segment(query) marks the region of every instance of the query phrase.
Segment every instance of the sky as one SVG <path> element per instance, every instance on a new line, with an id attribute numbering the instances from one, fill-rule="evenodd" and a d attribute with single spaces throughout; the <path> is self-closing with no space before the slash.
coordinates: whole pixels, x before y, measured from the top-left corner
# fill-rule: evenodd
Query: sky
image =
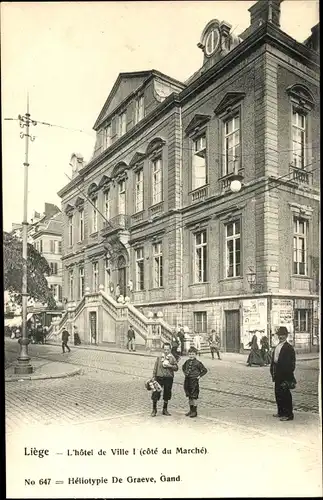
<path id="1" fill-rule="evenodd" d="M 204 27 L 212 19 L 224 20 L 230 23 L 235 34 L 239 34 L 249 25 L 250 17 L 248 9 L 255 1 L 226 1 L 122 2 L 1 2 L 2 121 L 3 228 L 10 231 L 12 222 L 21 222 L 23 215 L 23 169 L 25 141 L 19 138 L 20 130 L 18 121 L 4 121 L 4 118 L 15 118 L 26 112 L 27 91 L 29 93 L 31 118 L 65 128 L 39 125 L 32 127 L 30 133 L 36 137 L 29 147 L 29 166 L 28 219 L 34 211 L 43 212 L 45 201 L 61 206 L 57 192 L 68 183 L 71 176 L 70 157 L 73 152 L 81 153 L 86 161 L 91 160 L 96 136 L 92 127 L 119 73 L 124 72 L 156 69 L 183 82 L 202 65 L 202 51 L 196 47 Z M 319 20 L 317 0 L 285 0 L 281 6 L 281 29 L 302 43 L 311 33 L 311 29 Z"/>

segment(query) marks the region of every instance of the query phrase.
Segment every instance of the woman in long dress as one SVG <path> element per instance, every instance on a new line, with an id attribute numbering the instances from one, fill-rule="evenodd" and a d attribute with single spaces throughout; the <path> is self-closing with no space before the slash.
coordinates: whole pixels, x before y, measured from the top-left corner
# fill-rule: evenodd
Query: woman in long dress
<path id="1" fill-rule="evenodd" d="M 251 348 L 247 361 L 247 365 L 250 366 L 255 365 L 259 366 L 263 366 L 264 362 L 258 345 L 257 336 L 254 334 L 251 341 L 248 344 Z"/>
<path id="2" fill-rule="evenodd" d="M 260 347 L 261 345 L 260 352 L 265 366 L 270 365 L 271 361 L 271 357 L 270 350 L 269 342 L 267 336 L 263 336 L 260 340 Z"/>

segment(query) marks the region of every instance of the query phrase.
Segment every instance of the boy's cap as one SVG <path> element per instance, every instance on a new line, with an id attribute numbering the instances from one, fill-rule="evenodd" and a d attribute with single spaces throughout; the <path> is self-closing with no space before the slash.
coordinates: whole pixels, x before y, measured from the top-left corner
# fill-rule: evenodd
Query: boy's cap
<path id="1" fill-rule="evenodd" d="M 198 352 L 196 348 L 192 346 L 193 347 L 190 347 L 188 352 L 190 353 L 191 352 L 197 354 L 197 352 Z"/>

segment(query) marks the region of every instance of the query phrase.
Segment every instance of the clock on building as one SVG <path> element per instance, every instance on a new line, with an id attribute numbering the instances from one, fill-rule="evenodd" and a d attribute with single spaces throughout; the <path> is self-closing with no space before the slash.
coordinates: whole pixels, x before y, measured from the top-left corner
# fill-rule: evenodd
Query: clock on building
<path id="1" fill-rule="evenodd" d="M 218 27 L 216 26 L 212 26 L 208 33 L 206 34 L 204 47 L 205 45 L 205 53 L 207 56 L 211 56 L 214 52 L 216 52 L 219 46 L 220 42 L 220 32 Z"/>

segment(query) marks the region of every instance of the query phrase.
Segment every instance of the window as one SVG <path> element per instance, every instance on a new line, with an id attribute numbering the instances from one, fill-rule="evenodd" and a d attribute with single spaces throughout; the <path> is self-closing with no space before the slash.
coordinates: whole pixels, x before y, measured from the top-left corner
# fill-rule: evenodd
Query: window
<path id="1" fill-rule="evenodd" d="M 74 274 L 73 270 L 70 270 L 69 273 L 69 297 L 71 301 L 74 299 Z"/>
<path id="2" fill-rule="evenodd" d="M 79 212 L 79 241 L 83 241 L 84 239 L 84 211 L 82 208 Z"/>
<path id="3" fill-rule="evenodd" d="M 126 111 L 125 111 L 119 115 L 118 130 L 118 135 L 119 137 L 123 136 L 126 132 Z"/>
<path id="4" fill-rule="evenodd" d="M 85 287 L 84 274 L 84 268 L 83 266 L 79 268 L 79 298 L 82 299 L 84 295 L 84 289 L 85 291 L 84 285 Z"/>
<path id="5" fill-rule="evenodd" d="M 136 270 L 136 280 L 135 287 L 136 291 L 139 291 L 144 290 L 144 252 L 143 248 L 139 248 L 135 250 Z"/>
<path id="6" fill-rule="evenodd" d="M 119 182 L 118 187 L 118 213 L 124 215 L 126 211 L 125 209 L 126 207 L 126 195 L 125 184 L 125 180 L 123 180 Z"/>
<path id="7" fill-rule="evenodd" d="M 152 188 L 152 203 L 153 205 L 162 201 L 162 160 L 163 159 L 159 158 L 152 162 L 153 164 Z"/>
<path id="8" fill-rule="evenodd" d="M 105 223 L 110 220 L 111 215 L 110 213 L 111 207 L 110 190 L 107 190 L 104 194 L 104 209 Z"/>
<path id="9" fill-rule="evenodd" d="M 73 216 L 69 216 L 68 219 L 68 234 L 69 246 L 72 246 L 73 244 Z"/>
<path id="10" fill-rule="evenodd" d="M 51 275 L 57 275 L 58 273 L 58 263 L 56 262 L 50 262 Z"/>
<path id="11" fill-rule="evenodd" d="M 57 285 L 57 289 L 58 295 L 57 295 L 59 303 L 60 302 L 62 302 L 62 287 L 61 285 Z"/>
<path id="12" fill-rule="evenodd" d="M 295 309 L 294 312 L 294 328 L 296 333 L 311 333 L 312 323 L 311 325 L 312 319 L 312 311 L 309 309 Z"/>
<path id="13" fill-rule="evenodd" d="M 109 294 L 109 287 L 111 279 L 110 261 L 109 260 L 107 257 L 105 260 L 105 293 Z"/>
<path id="14" fill-rule="evenodd" d="M 207 331 L 207 312 L 203 312 L 205 311 L 201 312 L 195 312 L 194 315 L 194 332 L 199 333 L 206 333 Z"/>
<path id="15" fill-rule="evenodd" d="M 92 278 L 93 292 L 97 292 L 98 290 L 98 262 L 94 262 L 92 265 Z"/>
<path id="16" fill-rule="evenodd" d="M 139 212 L 143 210 L 143 169 L 141 169 L 135 172 L 135 213 Z"/>
<path id="17" fill-rule="evenodd" d="M 207 231 L 203 230 L 194 234 L 194 266 L 195 282 L 198 283 L 207 282 Z"/>
<path id="18" fill-rule="evenodd" d="M 299 275 L 307 275 L 307 242 L 308 224 L 306 220 L 299 218 L 294 218 L 294 226 L 293 249 L 293 273 Z"/>
<path id="19" fill-rule="evenodd" d="M 240 117 L 239 113 L 234 116 L 224 121 L 224 168 L 223 175 L 227 175 L 233 173 L 240 168 L 241 164 L 240 137 Z"/>
<path id="20" fill-rule="evenodd" d="M 240 221 L 236 221 L 227 224 L 225 228 L 226 232 L 226 278 L 235 277 L 239 277 L 241 273 L 240 258 L 240 245 L 241 241 L 240 228 Z"/>
<path id="21" fill-rule="evenodd" d="M 55 240 L 50 240 L 50 253 L 55 253 Z"/>
<path id="22" fill-rule="evenodd" d="M 305 168 L 306 135 L 306 115 L 297 111 L 293 107 L 292 124 L 292 139 L 293 161 L 293 165 L 298 168 Z"/>
<path id="23" fill-rule="evenodd" d="M 135 123 L 137 123 L 144 118 L 144 97 L 142 96 L 140 96 L 136 99 L 135 104 Z"/>
<path id="24" fill-rule="evenodd" d="M 41 253 L 43 252 L 43 241 L 41 240 L 38 241 L 38 246 L 37 250 Z"/>
<path id="25" fill-rule="evenodd" d="M 103 131 L 103 145 L 105 149 L 109 147 L 111 144 L 111 124 L 110 124 L 106 126 Z"/>
<path id="26" fill-rule="evenodd" d="M 153 272 L 153 284 L 154 288 L 164 287 L 163 286 L 163 262 L 162 249 L 162 245 L 161 243 L 157 243 L 153 245 L 153 263 L 154 267 Z"/>
<path id="27" fill-rule="evenodd" d="M 58 253 L 61 254 L 62 252 L 62 241 L 58 241 Z"/>
<path id="28" fill-rule="evenodd" d="M 207 176 L 206 153 L 206 135 L 203 135 L 198 138 L 194 140 L 193 145 L 192 170 L 192 188 L 193 190 L 205 185 L 207 182 Z"/>
<path id="29" fill-rule="evenodd" d="M 54 253 L 56 254 L 60 254 L 61 252 L 59 243 L 61 243 L 57 240 L 55 240 L 54 243 Z"/>
<path id="30" fill-rule="evenodd" d="M 96 233 L 98 229 L 97 221 L 98 215 L 97 209 L 98 201 L 97 197 L 94 197 L 92 200 L 92 233 Z"/>
<path id="31" fill-rule="evenodd" d="M 53 296 L 55 300 L 61 302 L 62 300 L 62 286 L 60 285 L 50 285 L 50 288 L 52 292 Z"/>

